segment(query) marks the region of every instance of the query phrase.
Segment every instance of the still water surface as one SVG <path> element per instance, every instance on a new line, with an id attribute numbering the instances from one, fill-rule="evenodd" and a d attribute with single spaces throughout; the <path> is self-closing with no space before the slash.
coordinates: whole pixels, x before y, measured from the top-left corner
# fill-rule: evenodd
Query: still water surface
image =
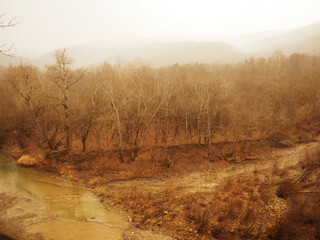
<path id="1" fill-rule="evenodd" d="M 95 195 L 88 189 L 84 188 L 54 174 L 30 168 L 23 168 L 15 165 L 13 162 L 0 155 L 0 192 L 4 192 L 11 196 L 17 197 L 17 204 L 11 209 L 7 210 L 6 218 L 24 218 L 22 225 L 26 232 L 33 234 L 40 233 L 46 239 L 80 239 L 120 239 L 122 233 L 128 224 L 124 216 L 115 211 L 106 210 Z"/>

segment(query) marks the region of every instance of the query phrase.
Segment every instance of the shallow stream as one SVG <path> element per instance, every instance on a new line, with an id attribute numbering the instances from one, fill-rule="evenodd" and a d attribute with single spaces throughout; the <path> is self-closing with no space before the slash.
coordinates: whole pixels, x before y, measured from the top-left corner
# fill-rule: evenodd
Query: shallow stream
<path id="1" fill-rule="evenodd" d="M 36 234 L 41 238 L 46 239 L 69 240 L 93 239 L 97 240 L 102 239 L 120 239 L 123 231 L 128 225 L 126 218 L 116 211 L 110 210 L 106 210 L 95 195 L 90 190 L 75 184 L 55 174 L 42 171 L 30 168 L 23 168 L 18 166 L 12 161 L 0 155 L 0 193 L 5 193 L 16 198 L 16 203 L 12 208 L 6 209 L 6 213 L 2 217 L 19 221 L 22 228 L 30 234 Z"/>

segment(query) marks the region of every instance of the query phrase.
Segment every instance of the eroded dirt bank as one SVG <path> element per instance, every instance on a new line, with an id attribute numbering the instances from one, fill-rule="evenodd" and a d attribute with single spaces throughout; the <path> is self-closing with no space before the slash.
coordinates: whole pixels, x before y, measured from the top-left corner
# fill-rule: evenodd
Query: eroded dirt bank
<path id="1" fill-rule="evenodd" d="M 213 167 L 201 172 L 196 172 L 180 177 L 171 177 L 160 180 L 156 179 L 121 181 L 107 184 L 96 189 L 98 195 L 104 202 L 106 206 L 114 205 L 130 214 L 132 222 L 141 229 L 149 229 L 168 232 L 172 237 L 179 239 L 271 239 L 272 230 L 288 208 L 289 201 L 276 195 L 281 181 L 291 178 L 296 179 L 301 173 L 301 168 L 297 164 L 303 159 L 306 154 L 315 152 L 319 146 L 317 142 L 299 144 L 285 149 L 272 149 L 257 159 L 226 165 Z"/>
<path id="2" fill-rule="evenodd" d="M 100 201 L 90 189 L 54 174 L 35 169 L 18 167 L 11 161 L 2 157 L 0 168 L 0 232 L 1 232 L 15 239 L 31 240 L 50 239 L 60 240 L 71 239 L 77 240 L 86 239 L 108 239 L 112 240 L 117 239 L 172 239 L 162 234 L 149 231 L 142 231 L 130 225 L 126 215 L 123 212 L 116 210 L 110 206 L 103 206 Z"/>
<path id="3" fill-rule="evenodd" d="M 279 168 L 290 167 L 296 165 L 306 153 L 314 151 L 318 147 L 318 142 L 314 142 L 310 143 L 302 143 L 291 147 L 278 149 L 269 149 L 271 150 L 256 158 L 239 163 L 223 164 L 218 164 L 212 165 L 208 168 L 200 172 L 195 172 L 182 176 L 173 176 L 160 179 L 148 179 L 136 180 L 116 181 L 97 188 L 97 189 L 101 190 L 105 189 L 118 191 L 135 188 L 152 192 L 174 189 L 178 188 L 180 193 L 187 192 L 199 192 L 211 191 L 226 178 L 243 174 L 250 174 L 256 171 L 263 171 L 265 170 L 270 171 L 274 168 Z"/>
<path id="4" fill-rule="evenodd" d="M 91 191 L 64 179 L 58 177 L 57 175 L 31 169 L 24 169 L 16 166 L 10 162 L 3 160 L 1 163 L 1 168 L 0 172 L 1 176 L 0 183 L 1 189 L 0 200 L 1 204 L 0 219 L 2 226 L 7 233 L 18 239 L 120 239 L 123 233 L 128 227 L 126 217 L 118 212 L 111 209 L 105 209 Z"/>
<path id="5" fill-rule="evenodd" d="M 298 144 L 285 148 L 270 148 L 241 161 L 225 161 L 209 162 L 188 174 L 177 176 L 177 174 L 157 175 L 140 179 L 121 178 L 121 171 L 118 180 L 108 181 L 99 180 L 90 182 L 79 173 L 72 169 L 71 175 L 66 172 L 68 178 L 87 185 L 76 185 L 70 188 L 71 182 L 65 179 L 56 184 L 56 174 L 49 174 L 54 180 L 45 181 L 37 179 L 25 183 L 25 174 L 22 183 L 18 181 L 1 188 L 6 193 L 0 194 L 0 199 L 2 207 L 0 218 L 0 230 L 18 239 L 84 239 L 92 238 L 97 239 L 171 239 L 167 234 L 178 239 L 216 239 L 231 238 L 236 239 L 239 235 L 243 239 L 253 238 L 258 235 L 262 238 L 266 238 L 267 232 L 286 210 L 288 205 L 286 201 L 276 195 L 277 186 L 284 176 L 299 176 L 297 165 L 306 152 L 314 152 L 318 145 L 316 142 Z M 76 209 L 73 205 L 85 205 L 93 200 L 103 202 L 103 207 L 99 206 L 97 211 L 104 213 L 91 215 L 81 208 Z M 11 184 L 19 188 L 19 195 L 10 188 Z M 1 180 L 13 181 L 2 172 Z M 61 231 L 65 226 L 70 226 L 67 233 Z M 93 175 L 86 177 L 93 179 L 97 178 Z M 37 171 L 32 168 L 25 171 Z M 91 192 L 88 194 L 83 196 L 83 192 Z M 127 212 L 128 217 L 120 212 Z M 115 221 L 102 219 L 106 217 Z M 35 183 L 37 187 L 30 187 Z M 41 212 L 34 212 L 35 208 Z M 45 188 L 46 195 L 42 193 Z M 164 232 L 165 234 L 155 232 Z"/>

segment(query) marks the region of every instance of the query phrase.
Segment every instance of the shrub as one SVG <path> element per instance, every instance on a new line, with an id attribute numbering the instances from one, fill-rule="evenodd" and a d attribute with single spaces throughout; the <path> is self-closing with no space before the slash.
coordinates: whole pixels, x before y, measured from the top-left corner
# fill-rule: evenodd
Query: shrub
<path id="1" fill-rule="evenodd" d="M 280 182 L 278 187 L 276 191 L 276 195 L 281 198 L 287 199 L 290 196 L 300 190 L 300 186 L 299 184 L 292 181 L 292 180 L 287 179 Z"/>
<path id="2" fill-rule="evenodd" d="M 272 230 L 269 239 L 285 240 L 289 239 L 294 240 L 306 239 L 311 240 L 315 240 L 320 239 L 320 203 L 318 197 L 318 201 L 314 201 L 313 197 L 302 195 L 291 197 L 288 211 L 281 217 L 279 221 Z"/>

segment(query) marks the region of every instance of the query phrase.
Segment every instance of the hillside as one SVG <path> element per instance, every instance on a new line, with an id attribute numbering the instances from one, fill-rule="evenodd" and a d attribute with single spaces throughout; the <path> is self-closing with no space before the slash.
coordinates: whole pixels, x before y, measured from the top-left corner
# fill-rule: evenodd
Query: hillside
<path id="1" fill-rule="evenodd" d="M 247 45 L 247 50 L 253 53 L 261 55 L 269 54 L 276 50 L 281 50 L 286 54 L 290 54 L 294 52 L 314 54 L 319 54 L 320 48 L 319 42 L 320 32 L 320 21 L 312 24 L 290 31 L 286 33 L 270 37 L 265 38 L 254 43 L 248 46 Z"/>
<path id="2" fill-rule="evenodd" d="M 105 61 L 112 62 L 118 61 L 123 62 L 133 61 L 134 60 L 139 59 L 154 66 L 170 65 L 176 63 L 194 63 L 196 62 L 205 63 L 234 61 L 243 59 L 246 55 L 238 48 L 226 43 L 220 42 L 154 42 L 156 43 L 142 44 L 128 44 L 112 46 L 101 46 L 85 45 L 73 47 L 68 49 L 68 53 L 74 60 L 74 64 L 77 66 L 86 66 L 101 63 Z M 38 58 L 32 60 L 32 62 L 38 65 L 41 64 L 49 64 L 53 62 L 53 58 L 54 52 L 50 52 Z"/>
<path id="3" fill-rule="evenodd" d="M 174 42 L 172 43 L 154 43 L 145 45 L 132 50 L 127 53 L 128 59 L 140 58 L 145 60 L 155 66 L 170 65 L 176 63 L 193 63 L 197 62 L 201 63 L 224 62 L 236 61 L 245 58 L 246 55 L 238 48 L 226 43 L 222 42 Z"/>
<path id="4" fill-rule="evenodd" d="M 191 36 L 169 37 L 142 39 L 103 41 L 74 46 L 67 49 L 69 56 L 74 59 L 74 67 L 79 67 L 99 64 L 105 61 L 112 63 L 134 61 L 138 59 L 155 67 L 170 65 L 177 63 L 183 64 L 188 63 L 202 63 L 229 62 L 240 61 L 250 56 L 261 57 L 268 57 L 276 50 L 281 50 L 284 54 L 289 55 L 295 53 L 320 54 L 320 22 L 318 22 L 293 30 L 278 30 L 235 36 L 215 37 L 211 36 Z M 5 66 L 11 64 L 19 64 L 21 61 L 31 63 L 38 66 L 43 67 L 54 62 L 54 50 L 40 56 L 35 54 L 21 52 L 15 57 L 0 56 L 0 64 Z"/>
<path id="5" fill-rule="evenodd" d="M 291 43 L 281 45 L 279 48 L 283 53 L 288 55 L 294 53 L 292 52 L 301 53 L 314 54 L 319 55 L 320 53 L 320 33 L 318 33 L 318 35 L 299 41 Z"/>

